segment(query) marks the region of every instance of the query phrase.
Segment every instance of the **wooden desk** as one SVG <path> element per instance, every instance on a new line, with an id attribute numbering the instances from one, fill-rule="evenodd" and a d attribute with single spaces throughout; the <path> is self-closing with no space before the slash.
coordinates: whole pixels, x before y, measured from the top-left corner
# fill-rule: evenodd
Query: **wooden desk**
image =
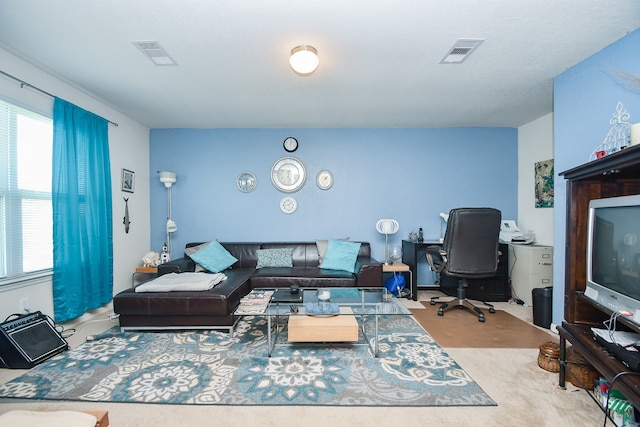
<path id="1" fill-rule="evenodd" d="M 498 270 L 494 277 L 478 279 L 469 279 L 469 283 L 474 285 L 467 288 L 467 297 L 474 300 L 489 301 L 508 301 L 511 297 L 511 291 L 509 279 L 508 264 L 508 245 L 500 243 L 499 246 L 499 259 Z M 426 250 L 428 246 L 441 246 L 442 242 L 426 242 L 420 243 L 407 240 L 403 240 L 402 244 L 403 262 L 408 265 L 413 273 L 411 286 L 416 296 L 420 280 L 418 265 L 421 261 L 426 263 Z M 438 287 L 433 289 L 440 290 L 448 295 L 455 296 L 458 280 L 459 279 L 442 274 L 438 283 Z"/>

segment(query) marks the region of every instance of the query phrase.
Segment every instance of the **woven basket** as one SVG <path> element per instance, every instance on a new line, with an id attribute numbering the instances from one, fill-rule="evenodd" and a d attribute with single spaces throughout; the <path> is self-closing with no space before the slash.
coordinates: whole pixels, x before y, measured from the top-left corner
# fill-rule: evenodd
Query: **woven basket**
<path id="1" fill-rule="evenodd" d="M 566 377 L 570 383 L 579 388 L 593 389 L 595 382 L 599 379 L 600 375 L 589 363 L 584 357 L 576 352 L 572 347 L 567 348 L 567 370 Z"/>
<path id="2" fill-rule="evenodd" d="M 558 373 L 560 368 L 559 359 L 559 355 L 560 351 L 559 344 L 552 342 L 546 342 L 539 347 L 540 350 L 537 361 L 540 368 L 553 373 Z"/>

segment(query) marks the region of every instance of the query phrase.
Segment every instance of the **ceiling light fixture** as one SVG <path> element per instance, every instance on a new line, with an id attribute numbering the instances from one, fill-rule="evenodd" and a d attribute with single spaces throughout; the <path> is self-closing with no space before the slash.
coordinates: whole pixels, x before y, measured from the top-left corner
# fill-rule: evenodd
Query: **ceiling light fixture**
<path id="1" fill-rule="evenodd" d="M 314 47 L 307 45 L 301 45 L 294 47 L 291 51 L 291 55 L 289 61 L 291 68 L 298 74 L 302 76 L 307 76 L 312 74 L 317 68 L 319 64 L 319 59 L 317 55 L 317 51 Z"/>

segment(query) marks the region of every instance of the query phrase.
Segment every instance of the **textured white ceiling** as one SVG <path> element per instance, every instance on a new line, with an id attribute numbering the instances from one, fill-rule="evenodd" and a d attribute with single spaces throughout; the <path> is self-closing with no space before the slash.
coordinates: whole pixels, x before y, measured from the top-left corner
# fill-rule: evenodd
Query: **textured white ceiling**
<path id="1" fill-rule="evenodd" d="M 150 128 L 193 127 L 197 128 L 324 127 L 417 127 L 520 126 L 552 111 L 552 81 L 555 76 L 640 27 L 640 2 L 636 0 L 481 0 L 398 0 L 392 1 L 338 0 L 305 1 L 283 0 L 200 0 L 178 1 L 142 0 L 55 0 L 0 0 L 0 46 L 86 91 Z M 298 44 L 310 44 L 318 49 L 321 63 L 317 71 L 309 77 L 296 76 L 288 66 L 289 51 Z M 481 38 L 486 40 L 463 64 L 455 65 L 439 63 L 458 38 Z M 131 42 L 156 39 L 179 65 L 164 68 L 154 65 Z"/>

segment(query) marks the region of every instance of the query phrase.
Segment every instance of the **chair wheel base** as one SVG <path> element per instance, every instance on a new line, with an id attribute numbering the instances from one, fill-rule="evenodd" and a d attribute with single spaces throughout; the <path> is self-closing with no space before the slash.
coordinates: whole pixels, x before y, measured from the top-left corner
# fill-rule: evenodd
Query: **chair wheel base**
<path id="1" fill-rule="evenodd" d="M 437 312 L 437 316 L 444 316 L 444 312 L 455 308 L 459 310 L 467 309 L 469 310 L 478 316 L 478 321 L 484 323 L 486 320 L 484 312 L 464 296 L 464 292 L 459 289 L 459 298 L 452 301 L 446 302 L 440 305 Z M 485 307 L 491 314 L 495 314 L 496 310 L 492 304 L 482 301 L 482 303 Z M 432 297 L 430 301 L 431 306 L 436 304 L 439 297 Z"/>

